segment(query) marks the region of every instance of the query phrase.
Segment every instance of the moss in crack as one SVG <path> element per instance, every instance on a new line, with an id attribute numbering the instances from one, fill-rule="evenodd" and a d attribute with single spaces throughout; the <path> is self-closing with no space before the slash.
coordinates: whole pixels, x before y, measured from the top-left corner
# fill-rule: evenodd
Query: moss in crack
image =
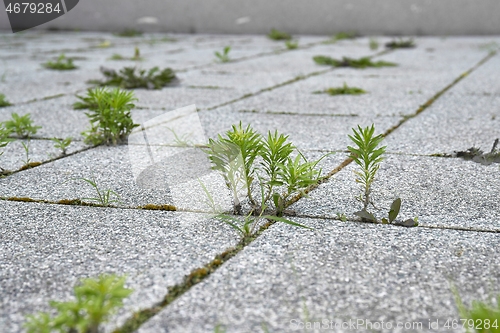
<path id="1" fill-rule="evenodd" d="M 415 42 L 414 42 L 413 38 L 406 39 L 400 38 L 396 40 L 393 40 L 385 44 L 385 47 L 390 49 L 405 48 L 415 48 L 416 46 Z"/>
<path id="2" fill-rule="evenodd" d="M 146 205 L 138 207 L 139 209 L 150 210 L 158 210 L 171 211 L 175 211 L 177 210 L 175 206 L 166 204 L 161 205 L 147 204 Z"/>
<path id="3" fill-rule="evenodd" d="M 370 67 L 393 67 L 398 65 L 392 62 L 380 61 L 373 62 L 369 57 L 364 57 L 357 59 L 347 57 L 343 57 L 341 60 L 332 58 L 328 56 L 319 55 L 312 58 L 317 64 L 322 65 L 328 65 L 334 67 L 350 67 L 355 68 L 362 69 Z"/>
<path id="4" fill-rule="evenodd" d="M 19 202 L 39 202 L 41 201 L 33 199 L 26 197 L 10 197 L 5 200 Z"/>
<path id="5" fill-rule="evenodd" d="M 117 33 L 114 33 L 115 36 L 122 37 L 138 37 L 143 35 L 143 33 L 142 32 L 135 29 L 126 29 L 122 31 Z"/>
<path id="6" fill-rule="evenodd" d="M 320 91 L 316 91 L 312 93 L 317 94 L 327 94 L 332 96 L 341 95 L 358 95 L 367 93 L 366 91 L 360 88 L 356 87 L 350 87 L 344 82 L 343 86 L 341 87 L 330 88 Z"/>
<path id="7" fill-rule="evenodd" d="M 26 164 L 19 169 L 19 171 L 21 171 L 33 168 L 34 167 L 36 167 L 42 164 L 42 162 L 30 162 Z"/>

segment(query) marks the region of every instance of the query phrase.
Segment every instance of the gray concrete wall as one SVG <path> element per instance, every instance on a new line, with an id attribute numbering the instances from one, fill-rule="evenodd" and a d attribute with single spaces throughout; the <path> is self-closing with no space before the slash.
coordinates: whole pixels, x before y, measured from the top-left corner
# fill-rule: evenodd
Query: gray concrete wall
<path id="1" fill-rule="evenodd" d="M 330 34 L 341 31 L 355 31 L 364 35 L 469 35 L 500 34 L 500 0 L 494 0 L 301 0 L 148 0 L 144 1 L 118 0 L 80 0 L 79 4 L 67 14 L 43 25 L 38 29 L 70 29 L 116 31 L 131 28 L 154 32 L 256 34 L 267 33 L 272 27 L 295 34 Z M 5 9 L 0 4 L 0 29 L 10 29 Z"/>

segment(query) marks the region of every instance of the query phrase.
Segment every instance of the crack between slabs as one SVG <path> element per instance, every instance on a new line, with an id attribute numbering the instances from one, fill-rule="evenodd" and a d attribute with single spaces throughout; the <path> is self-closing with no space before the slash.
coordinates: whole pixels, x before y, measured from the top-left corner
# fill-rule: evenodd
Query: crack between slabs
<path id="1" fill-rule="evenodd" d="M 487 56 L 482 59 L 475 65 L 463 73 L 445 87 L 438 92 L 425 103 L 418 108 L 415 112 L 402 118 L 398 123 L 387 130 L 383 133 L 383 137 L 386 137 L 392 133 L 409 120 L 416 117 L 432 105 L 436 100 L 470 74 L 497 54 L 497 52 L 490 52 Z M 351 158 L 347 158 L 338 166 L 326 175 L 316 184 L 309 186 L 304 192 L 304 194 L 300 194 L 292 198 L 286 205 L 289 206 L 296 202 L 328 180 L 334 175 L 350 164 L 354 160 Z"/>

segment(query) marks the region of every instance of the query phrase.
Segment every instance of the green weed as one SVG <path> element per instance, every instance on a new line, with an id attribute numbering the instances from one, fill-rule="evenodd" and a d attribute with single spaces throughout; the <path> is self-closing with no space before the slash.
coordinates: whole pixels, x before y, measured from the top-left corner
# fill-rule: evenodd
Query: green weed
<path id="1" fill-rule="evenodd" d="M 96 192 L 97 196 L 90 198 L 82 198 L 82 200 L 88 200 L 96 203 L 102 206 L 107 207 L 114 203 L 121 203 L 120 198 L 118 194 L 114 191 L 110 189 L 102 190 L 99 188 L 95 179 L 93 175 L 91 179 L 81 177 L 76 179 L 86 182 L 92 186 Z M 112 199 L 113 196 L 116 199 Z"/>
<path id="2" fill-rule="evenodd" d="M 78 102 L 74 104 L 74 108 L 87 108 L 91 111 L 85 114 L 89 117 L 91 125 L 91 129 L 83 133 L 86 143 L 95 145 L 104 144 L 116 144 L 124 141 L 133 129 L 139 125 L 134 123 L 131 117 L 130 110 L 135 106 L 132 102 L 136 100 L 132 92 L 116 89 L 109 91 L 105 88 L 96 88 L 88 90 L 87 96 L 83 97 L 77 96 L 84 102 Z"/>
<path id="3" fill-rule="evenodd" d="M 342 87 L 333 88 L 329 88 L 322 91 L 315 91 L 314 93 L 318 94 L 322 94 L 323 93 L 328 94 L 332 96 L 339 95 L 357 95 L 364 94 L 367 92 L 366 91 L 360 88 L 354 87 L 349 87 L 345 82 Z"/>
<path id="4" fill-rule="evenodd" d="M 5 107 L 13 105 L 12 104 L 6 100 L 6 96 L 5 95 L 0 93 L 0 108 Z"/>
<path id="5" fill-rule="evenodd" d="M 286 45 L 287 49 L 291 50 L 293 49 L 297 49 L 298 47 L 299 42 L 297 41 L 290 40 L 286 40 L 285 43 L 285 47 Z"/>
<path id="6" fill-rule="evenodd" d="M 385 44 L 386 48 L 394 49 L 401 48 L 413 48 L 417 46 L 412 38 L 408 39 L 405 40 L 405 39 L 400 38 L 396 40 L 393 40 Z"/>
<path id="7" fill-rule="evenodd" d="M 455 297 L 455 301 L 461 318 L 459 325 L 465 328 L 467 333 L 471 332 L 484 333 L 500 333 L 500 294 L 497 296 L 496 305 L 492 301 L 491 303 L 473 300 L 470 308 L 468 308 L 464 305 L 456 287 L 452 285 L 452 291 Z"/>
<path id="8" fill-rule="evenodd" d="M 283 32 L 273 28 L 268 34 L 267 37 L 273 40 L 279 41 L 282 40 L 291 40 L 292 38 L 293 37 L 289 34 L 285 32 Z"/>
<path id="9" fill-rule="evenodd" d="M 227 187 L 232 191 L 234 199 L 234 212 L 241 215 L 241 206 L 237 195 L 244 190 L 251 206 L 251 215 L 260 215 L 263 209 L 274 206 L 274 215 L 278 217 L 282 216 L 287 205 L 287 200 L 293 195 L 301 192 L 307 187 L 318 182 L 321 171 L 315 168 L 322 158 L 316 161 L 308 161 L 288 140 L 288 136 L 276 132 L 269 132 L 266 138 L 255 132 L 249 125 L 245 128 L 240 121 L 239 125 L 233 125 L 231 130 L 226 133 L 225 137 L 219 135 L 216 140 L 210 139 L 206 152 L 212 164 L 213 169 L 220 172 L 225 179 Z M 258 204 L 252 194 L 252 185 L 257 185 L 261 193 L 261 200 Z"/>
<path id="10" fill-rule="evenodd" d="M 381 61 L 374 62 L 368 57 L 364 57 L 357 59 L 350 58 L 348 57 L 344 57 L 340 60 L 336 59 L 326 56 L 320 56 L 322 55 L 313 57 L 313 59 L 317 64 L 322 65 L 329 65 L 335 67 L 349 67 L 361 69 L 369 67 L 378 67 L 397 66 L 397 64 L 391 62 Z"/>
<path id="11" fill-rule="evenodd" d="M 58 139 L 60 138 L 54 138 L 50 139 L 54 142 L 54 148 L 62 150 L 61 151 L 61 153 L 62 155 L 66 155 L 67 149 L 70 145 L 72 141 L 72 138 Z"/>
<path id="12" fill-rule="evenodd" d="M 122 31 L 117 33 L 114 33 L 115 36 L 122 37 L 138 37 L 143 35 L 144 34 L 140 31 L 133 29 L 126 29 Z"/>
<path id="13" fill-rule="evenodd" d="M 500 150 L 496 149 L 499 143 L 499 139 L 496 139 L 493 144 L 492 149 L 487 153 L 483 152 L 481 149 L 473 147 L 470 148 L 465 151 L 456 152 L 456 157 L 462 158 L 466 160 L 471 160 L 475 162 L 480 163 L 484 165 L 490 165 L 493 163 L 500 163 Z"/>
<path id="14" fill-rule="evenodd" d="M 89 82 L 103 86 L 115 86 L 126 89 L 142 88 L 153 89 L 160 89 L 173 81 L 176 77 L 172 69 L 168 68 L 161 71 L 158 67 L 154 67 L 147 71 L 143 69 L 138 69 L 134 67 L 125 67 L 118 72 L 112 69 L 101 67 L 101 71 L 106 78 L 104 81 L 97 80 L 93 80 Z"/>
<path id="15" fill-rule="evenodd" d="M 231 49 L 231 47 L 229 46 L 225 46 L 222 52 L 215 51 L 215 56 L 216 56 L 218 61 L 222 63 L 226 63 L 230 61 L 229 53 Z"/>
<path id="16" fill-rule="evenodd" d="M 375 175 L 379 169 L 381 161 L 383 160 L 382 154 L 385 152 L 386 146 L 378 147 L 383 139 L 382 135 L 373 136 L 375 129 L 373 124 L 371 127 L 361 128 L 358 124 L 358 130 L 353 128 L 354 136 L 348 135 L 352 142 L 356 144 L 356 147 L 348 146 L 347 148 L 351 153 L 351 157 L 358 166 L 360 167 L 361 171 L 355 171 L 356 178 L 356 182 L 362 185 L 363 189 L 363 193 L 358 198 L 363 204 L 363 209 L 359 212 L 355 213 L 364 219 L 375 221 L 377 220 L 372 214 L 368 212 L 368 208 L 369 204 L 373 204 L 370 198 L 371 192 L 371 187 L 375 179 Z"/>
<path id="17" fill-rule="evenodd" d="M 129 58 L 127 57 L 125 57 L 119 54 L 114 54 L 108 59 L 113 60 L 127 60 L 138 61 L 142 61 L 143 59 L 140 55 L 140 49 L 137 47 L 135 47 L 134 52 L 134 56 Z"/>
<path id="18" fill-rule="evenodd" d="M 379 47 L 379 43 L 376 39 L 372 38 L 370 38 L 369 41 L 369 46 L 370 50 L 374 50 L 374 51 L 378 49 Z"/>
<path id="19" fill-rule="evenodd" d="M 0 124 L 3 124 L 4 129 L 11 132 L 16 134 L 20 138 L 28 138 L 32 135 L 36 134 L 38 130 L 42 126 L 34 126 L 29 113 L 23 116 L 19 116 L 16 112 L 11 114 L 12 119 L 4 122 Z"/>
<path id="20" fill-rule="evenodd" d="M 339 32 L 331 37 L 330 39 L 322 43 L 325 44 L 333 44 L 340 40 L 350 39 L 354 39 L 359 35 L 355 32 Z"/>
<path id="21" fill-rule="evenodd" d="M 55 62 L 51 61 L 45 62 L 47 63 L 41 64 L 46 68 L 56 70 L 72 70 L 77 68 L 73 63 L 73 59 L 69 58 L 66 58 L 64 54 L 61 54 L 57 59 Z"/>
<path id="22" fill-rule="evenodd" d="M 99 333 L 102 329 L 101 324 L 107 322 L 112 314 L 116 312 L 119 308 L 123 306 L 123 300 L 131 294 L 132 290 L 124 287 L 126 277 L 118 277 L 114 275 L 102 275 L 95 279 L 89 278 L 81 279 L 78 285 L 74 287 L 74 292 L 75 300 L 63 302 L 51 301 L 50 306 L 58 313 L 51 317 L 51 313 L 45 312 L 27 316 L 25 326 L 28 333 L 49 333 L 54 331 L 63 333 Z"/>

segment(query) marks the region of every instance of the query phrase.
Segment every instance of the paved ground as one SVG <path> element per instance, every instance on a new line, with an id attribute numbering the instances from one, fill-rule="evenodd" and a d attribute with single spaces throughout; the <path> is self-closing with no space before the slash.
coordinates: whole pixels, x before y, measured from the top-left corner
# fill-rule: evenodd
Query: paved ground
<path id="1" fill-rule="evenodd" d="M 48 309 L 48 300 L 67 300 L 78 278 L 107 273 L 128 274 L 128 286 L 136 290 L 106 330 L 118 327 L 135 311 L 155 306 L 168 292 L 168 288 L 182 283 L 185 276 L 237 244 L 240 239 L 229 226 L 210 218 L 198 184 L 181 176 L 184 166 L 194 162 L 221 204 L 227 204 L 227 197 L 198 154 L 179 148 L 166 148 L 160 153 L 174 157 L 169 168 L 180 184 L 142 183 L 136 179 L 144 154 L 140 140 L 129 145 L 92 147 L 85 145 L 81 133 L 89 127 L 85 112 L 72 109 L 76 94 L 84 94 L 88 80 L 101 78 L 100 66 L 118 69 L 124 66 L 171 67 L 178 73 L 179 85 L 158 90 L 135 90 L 138 101 L 132 115 L 136 122 L 145 124 L 153 141 L 166 132 L 154 123 L 176 108 L 197 104 L 190 129 L 200 134 L 199 143 L 241 121 L 263 133 L 276 129 L 290 135 L 291 140 L 308 156 L 315 157 L 324 152 L 337 152 L 322 162 L 323 173 L 339 170 L 327 181 L 291 207 L 297 214 L 290 219 L 315 228 L 311 231 L 275 223 L 248 246 L 141 326 L 139 332 L 213 332 L 218 324 L 230 332 L 280 332 L 301 331 L 300 322 L 328 322 L 334 333 L 353 330 L 335 328 L 334 323 L 362 320 L 386 324 L 372 331 L 423 332 L 445 332 L 445 321 L 459 318 L 450 286 L 455 283 L 466 303 L 500 293 L 500 203 L 500 165 L 485 165 L 447 156 L 474 146 L 489 150 L 500 133 L 500 56 L 489 53 L 499 47 L 500 37 L 469 38 L 417 38 L 417 48 L 382 51 L 387 38 L 376 38 L 382 47 L 371 51 L 368 37 L 323 44 L 328 37 L 300 37 L 298 50 L 287 50 L 284 45 L 261 36 L 157 35 L 123 38 L 104 33 L 46 33 L 0 34 L 0 90 L 13 105 L 0 109 L 0 122 L 11 118 L 11 113 L 28 114 L 41 129 L 29 143 L 30 161 L 43 164 L 18 172 L 27 159 L 20 139 L 8 145 L 0 159 L 0 167 L 16 172 L 0 180 L 0 325 L 2 332 L 21 332 L 24 315 Z M 354 181 L 354 164 L 344 165 L 350 128 L 375 124 L 378 133 L 386 133 L 387 156 L 372 190 L 377 204 L 386 208 L 397 195 L 403 200 L 401 215 L 406 218 L 419 217 L 420 227 L 410 228 L 356 222 L 358 185 Z M 76 178 L 94 176 L 102 188 L 115 190 L 122 199 L 115 209 L 55 204 L 60 201 L 94 196 L 92 188 Z M 315 64 L 311 58 L 316 55 L 367 57 L 399 63 L 397 67 L 366 69 L 334 69 Z M 63 53 L 75 59 L 78 70 L 61 72 L 44 69 L 40 64 Z M 361 96 L 331 96 L 312 92 L 346 83 L 369 91 Z M 74 138 L 67 155 L 62 157 L 49 138 Z M 231 63 L 216 63 L 214 53 L 231 44 Z M 108 60 L 115 53 L 131 57 L 138 46 L 143 62 Z M 174 204 L 179 211 L 159 211 L 138 209 L 146 204 Z M 6 198 L 28 198 L 44 202 L 10 201 Z M 421 328 L 395 329 L 398 322 Z M 346 214 L 347 222 L 339 221 L 337 213 Z M 440 327 L 428 326 L 438 320 Z"/>

